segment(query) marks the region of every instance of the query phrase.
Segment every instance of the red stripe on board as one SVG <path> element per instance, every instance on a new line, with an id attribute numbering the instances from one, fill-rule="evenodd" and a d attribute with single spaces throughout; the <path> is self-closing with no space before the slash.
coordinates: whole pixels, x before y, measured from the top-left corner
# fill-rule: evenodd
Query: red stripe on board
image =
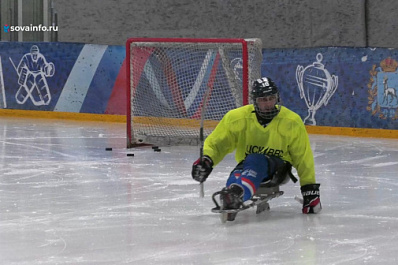
<path id="1" fill-rule="evenodd" d="M 128 61 L 125 59 L 119 71 L 119 73 L 115 81 L 110 98 L 108 102 L 105 114 L 111 114 L 126 115 L 127 109 L 127 105 L 130 101 L 126 99 L 126 86 L 127 76 L 126 69 Z M 149 48 L 143 49 L 133 48 L 132 53 L 134 57 L 134 61 L 133 84 L 133 90 L 131 94 L 134 96 L 135 91 L 140 79 L 146 63 L 149 57 L 153 52 L 154 48 Z"/>
<path id="2" fill-rule="evenodd" d="M 114 84 L 105 112 L 105 114 L 109 114 L 126 115 L 126 103 L 127 105 L 126 96 L 126 60 L 124 60 L 120 69 L 117 77 Z"/>

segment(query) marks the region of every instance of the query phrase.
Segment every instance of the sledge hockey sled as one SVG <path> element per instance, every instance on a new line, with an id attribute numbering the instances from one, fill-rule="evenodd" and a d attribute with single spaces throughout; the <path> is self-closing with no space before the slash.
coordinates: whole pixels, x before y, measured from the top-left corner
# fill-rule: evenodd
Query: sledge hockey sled
<path id="1" fill-rule="evenodd" d="M 222 209 L 222 204 L 220 207 L 220 197 L 217 202 L 216 197 L 222 193 L 222 191 L 215 192 L 212 196 L 212 199 L 216 206 L 216 207 L 211 210 L 214 213 L 219 213 L 221 222 L 224 223 L 227 221 L 233 221 L 238 213 L 245 210 L 256 206 L 256 215 L 266 210 L 270 209 L 268 202 L 269 201 L 274 198 L 281 196 L 284 192 L 279 190 L 279 185 L 277 186 L 270 187 L 266 185 L 261 185 L 251 199 L 243 203 L 241 207 L 237 209 L 225 209 L 227 210 Z"/>

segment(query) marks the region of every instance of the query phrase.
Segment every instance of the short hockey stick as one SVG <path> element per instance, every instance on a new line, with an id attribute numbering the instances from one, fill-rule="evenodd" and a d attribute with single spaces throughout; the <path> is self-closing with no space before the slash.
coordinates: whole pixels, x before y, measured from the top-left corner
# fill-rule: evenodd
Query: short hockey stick
<path id="1" fill-rule="evenodd" d="M 210 94 L 211 87 L 209 85 L 208 88 L 205 93 L 203 100 L 201 113 L 200 132 L 199 136 L 200 140 L 201 147 L 200 148 L 200 158 L 202 162 L 204 162 L 203 157 L 204 138 L 204 131 L 203 133 L 204 127 L 204 120 L 206 112 L 206 108 L 209 94 Z M 202 181 L 200 184 L 200 197 L 203 198 L 204 196 L 204 184 Z"/>

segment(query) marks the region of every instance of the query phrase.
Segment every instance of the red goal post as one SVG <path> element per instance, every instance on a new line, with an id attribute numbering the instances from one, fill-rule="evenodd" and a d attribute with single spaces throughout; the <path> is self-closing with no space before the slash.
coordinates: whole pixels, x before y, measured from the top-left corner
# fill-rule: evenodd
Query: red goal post
<path id="1" fill-rule="evenodd" d="M 143 144 L 170 145 L 198 145 L 201 111 L 206 109 L 204 124 L 204 131 L 205 137 L 212 131 L 226 112 L 237 107 L 248 104 L 249 100 L 249 91 L 251 82 L 261 76 L 262 44 L 260 39 L 219 39 L 175 38 L 131 38 L 126 41 L 127 77 L 127 148 Z M 209 97 L 206 102 L 207 106 L 203 109 L 203 99 L 207 89 Z"/>

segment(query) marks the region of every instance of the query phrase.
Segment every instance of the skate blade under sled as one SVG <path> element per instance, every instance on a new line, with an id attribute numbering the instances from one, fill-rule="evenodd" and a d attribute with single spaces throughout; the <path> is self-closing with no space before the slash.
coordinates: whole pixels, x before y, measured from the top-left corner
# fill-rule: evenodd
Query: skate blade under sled
<path id="1" fill-rule="evenodd" d="M 218 196 L 223 192 L 219 191 L 212 195 L 212 199 L 216 206 L 216 207 L 211 210 L 214 213 L 219 213 L 221 222 L 224 223 L 227 221 L 232 221 L 236 218 L 237 213 L 256 206 L 256 215 L 266 210 L 270 209 L 268 202 L 269 201 L 274 198 L 281 196 L 284 192 L 279 190 L 279 186 L 272 187 L 268 187 L 260 186 L 260 187 L 250 201 L 245 202 L 240 208 L 236 209 L 222 209 L 216 198 Z"/>

